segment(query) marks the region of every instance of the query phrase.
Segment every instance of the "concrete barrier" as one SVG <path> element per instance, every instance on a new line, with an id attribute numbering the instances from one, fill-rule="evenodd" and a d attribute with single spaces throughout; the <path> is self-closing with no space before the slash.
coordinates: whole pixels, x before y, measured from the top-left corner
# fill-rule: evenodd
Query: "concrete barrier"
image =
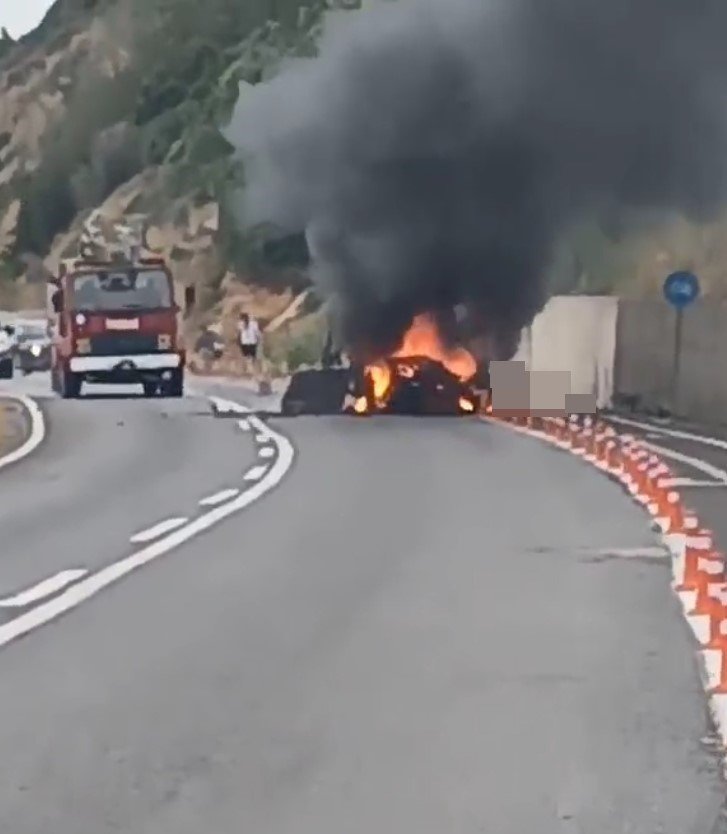
<path id="1" fill-rule="evenodd" d="M 597 406 L 602 409 L 611 405 L 614 391 L 614 370 L 618 309 L 618 298 L 606 296 L 555 296 L 549 300 L 542 312 L 536 317 L 532 325 L 523 332 L 515 360 L 524 362 L 527 369 L 538 374 L 544 372 L 567 372 L 570 376 L 570 394 L 595 397 Z"/>
<path id="2" fill-rule="evenodd" d="M 662 299 L 620 300 L 619 305 L 615 367 L 615 391 L 621 397 L 636 398 L 644 409 L 671 407 L 670 397 L 674 351 L 675 313 Z M 721 423 L 727 421 L 727 378 L 722 368 L 727 352 L 727 303 L 708 298 L 697 302 L 684 312 L 679 382 L 673 410 L 676 415 L 701 422 Z"/>

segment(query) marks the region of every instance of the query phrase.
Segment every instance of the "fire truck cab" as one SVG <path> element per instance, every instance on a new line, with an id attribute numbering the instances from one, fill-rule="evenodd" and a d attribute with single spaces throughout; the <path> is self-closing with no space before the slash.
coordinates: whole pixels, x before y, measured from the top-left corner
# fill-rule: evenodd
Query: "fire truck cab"
<path id="1" fill-rule="evenodd" d="M 185 353 L 180 337 L 179 308 L 175 301 L 172 277 L 164 259 L 124 254 L 104 260 L 84 256 L 61 263 L 58 276 L 50 281 L 49 294 L 52 345 L 51 350 L 51 377 L 53 390 L 64 398 L 80 397 L 83 383 L 142 384 L 145 396 L 182 397 L 184 387 Z M 185 300 L 188 306 L 193 303 L 191 292 Z"/>

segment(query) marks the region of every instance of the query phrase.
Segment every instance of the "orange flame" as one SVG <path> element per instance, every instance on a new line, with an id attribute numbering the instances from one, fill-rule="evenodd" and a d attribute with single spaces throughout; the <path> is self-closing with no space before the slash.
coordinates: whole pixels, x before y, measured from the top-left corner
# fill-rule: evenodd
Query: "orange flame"
<path id="1" fill-rule="evenodd" d="M 463 397 L 459 399 L 459 405 L 462 411 L 469 412 L 473 412 L 475 409 L 473 402 Z"/>
<path id="2" fill-rule="evenodd" d="M 362 396 L 357 398 L 354 403 L 354 409 L 357 414 L 362 414 L 367 411 L 368 405 L 367 398 Z"/>
<path id="3" fill-rule="evenodd" d="M 477 364 L 472 354 L 463 347 L 449 348 L 443 342 L 435 320 L 430 314 L 422 314 L 415 317 L 410 327 L 405 334 L 400 345 L 390 358 L 425 358 L 440 362 L 448 371 L 464 382 L 476 374 Z M 366 367 L 366 372 L 372 384 L 374 398 L 377 404 L 382 404 L 391 386 L 392 378 L 392 370 L 386 362 L 374 362 Z M 415 372 L 414 366 L 402 366 L 398 371 L 404 376 L 412 377 Z M 465 410 L 472 410 L 470 402 L 464 401 L 466 405 L 460 405 Z"/>
<path id="4" fill-rule="evenodd" d="M 386 363 L 376 363 L 371 365 L 367 366 L 366 371 L 372 382 L 373 392 L 374 397 L 377 402 L 382 400 L 385 396 L 391 383 L 391 371 L 389 367 Z"/>
<path id="5" fill-rule="evenodd" d="M 447 368 L 450 372 L 464 381 L 475 375 L 477 369 L 476 360 L 465 348 L 449 348 L 444 345 L 434 318 L 427 314 L 421 314 L 415 318 L 410 328 L 405 334 L 400 347 L 391 355 L 395 358 L 404 357 L 422 357 L 431 359 L 439 362 Z"/>

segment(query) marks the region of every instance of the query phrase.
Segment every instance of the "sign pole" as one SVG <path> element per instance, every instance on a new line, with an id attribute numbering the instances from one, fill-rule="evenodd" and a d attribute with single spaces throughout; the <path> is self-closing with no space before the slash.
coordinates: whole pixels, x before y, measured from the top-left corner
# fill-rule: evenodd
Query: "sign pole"
<path id="1" fill-rule="evenodd" d="M 683 316 L 685 308 L 693 303 L 700 294 L 699 280 L 695 275 L 687 271 L 674 272 L 665 279 L 663 286 L 664 299 L 675 309 L 675 324 L 672 369 L 670 384 L 670 408 L 672 415 L 677 415 L 679 402 L 679 381 L 682 347 Z"/>
<path id="2" fill-rule="evenodd" d="M 670 402 L 672 414 L 677 414 L 678 410 L 679 378 L 682 347 L 682 341 L 683 319 L 684 309 L 681 307 L 676 307 L 675 312 L 675 322 L 672 371 L 671 382 L 671 391 Z"/>

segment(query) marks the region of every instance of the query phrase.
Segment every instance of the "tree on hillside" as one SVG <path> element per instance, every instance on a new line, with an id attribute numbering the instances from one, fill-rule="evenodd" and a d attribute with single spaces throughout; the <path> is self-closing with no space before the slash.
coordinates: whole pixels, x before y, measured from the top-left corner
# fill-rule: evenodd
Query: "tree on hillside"
<path id="1" fill-rule="evenodd" d="M 0 30 L 0 60 L 2 60 L 5 55 L 7 55 L 16 43 L 4 26 Z"/>

